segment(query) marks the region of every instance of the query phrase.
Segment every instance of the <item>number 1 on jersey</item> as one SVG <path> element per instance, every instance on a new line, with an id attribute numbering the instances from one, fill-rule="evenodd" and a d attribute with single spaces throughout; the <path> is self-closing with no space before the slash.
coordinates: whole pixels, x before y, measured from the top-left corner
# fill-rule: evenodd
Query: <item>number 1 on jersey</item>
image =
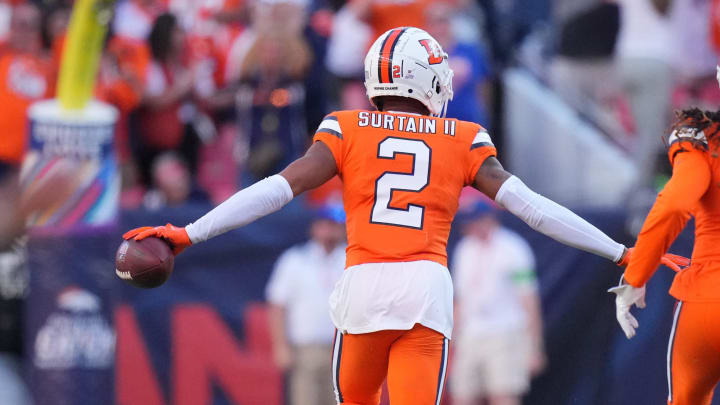
<path id="1" fill-rule="evenodd" d="M 378 159 L 395 159 L 397 154 L 407 154 L 413 157 L 412 173 L 403 173 L 386 171 L 376 180 L 375 191 L 375 199 L 371 214 L 371 223 L 383 224 L 422 229 L 423 225 L 425 206 L 410 204 L 404 209 L 390 207 L 393 191 L 421 192 L 428 184 L 430 171 L 431 150 L 427 144 L 420 140 L 415 140 L 393 137 L 389 137 L 378 143 Z"/>

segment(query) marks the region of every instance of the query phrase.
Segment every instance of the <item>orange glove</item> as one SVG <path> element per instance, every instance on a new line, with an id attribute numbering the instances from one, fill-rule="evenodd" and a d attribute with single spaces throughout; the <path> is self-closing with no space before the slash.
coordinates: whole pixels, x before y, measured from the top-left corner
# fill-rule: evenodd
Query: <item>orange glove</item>
<path id="1" fill-rule="evenodd" d="M 174 254 L 177 255 L 183 251 L 186 248 L 192 245 L 192 243 L 184 227 L 176 227 L 169 223 L 164 226 L 152 227 L 144 227 L 136 228 L 127 232 L 122 237 L 127 240 L 131 239 L 138 240 L 142 240 L 148 237 L 155 237 L 163 239 L 167 243 L 169 244 Z"/>
<path id="2" fill-rule="evenodd" d="M 665 253 L 661 259 L 661 263 L 666 266 L 677 272 L 682 270 L 690 265 L 690 259 L 675 254 Z M 634 246 L 633 248 L 628 248 L 625 253 L 617 263 L 621 267 L 626 268 L 630 262 L 630 259 L 634 250 Z"/>

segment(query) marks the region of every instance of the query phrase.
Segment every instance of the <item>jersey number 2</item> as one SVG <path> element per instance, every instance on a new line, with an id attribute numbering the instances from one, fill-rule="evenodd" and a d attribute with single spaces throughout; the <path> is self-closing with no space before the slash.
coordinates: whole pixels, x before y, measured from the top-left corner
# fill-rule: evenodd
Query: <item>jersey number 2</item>
<path id="1" fill-rule="evenodd" d="M 413 156 L 413 169 L 411 173 L 403 173 L 386 171 L 376 180 L 375 189 L 375 198 L 371 215 L 371 223 L 383 224 L 407 227 L 417 229 L 423 229 L 424 212 L 425 207 L 420 205 L 408 204 L 406 209 L 390 207 L 394 191 L 420 192 L 429 184 L 431 149 L 424 141 L 392 137 L 388 137 L 378 144 L 378 159 L 395 159 L 397 154 L 405 154 Z"/>

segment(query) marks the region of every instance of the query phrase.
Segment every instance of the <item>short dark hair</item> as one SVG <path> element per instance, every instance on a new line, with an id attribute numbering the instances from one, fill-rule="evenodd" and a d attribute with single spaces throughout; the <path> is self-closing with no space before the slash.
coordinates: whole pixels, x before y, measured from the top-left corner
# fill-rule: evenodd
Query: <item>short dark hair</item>
<path id="1" fill-rule="evenodd" d="M 702 125 L 706 123 L 708 117 L 706 115 L 703 111 L 696 107 L 685 109 L 675 112 L 679 121 L 688 120 L 691 125 Z"/>
<path id="2" fill-rule="evenodd" d="M 710 120 L 710 124 L 708 126 L 712 131 L 705 130 L 705 134 L 708 141 L 712 140 L 717 137 L 720 132 L 720 109 L 715 111 L 705 111 L 704 113 L 706 117 Z M 716 149 L 720 145 L 715 145 Z"/>
<path id="3" fill-rule="evenodd" d="M 692 128 L 698 131 L 703 131 L 707 141 L 714 139 L 720 132 L 720 110 L 716 111 L 704 111 L 696 107 L 675 111 L 676 119 L 672 125 L 669 132 L 672 132 L 681 128 Z"/>
<path id="4" fill-rule="evenodd" d="M 720 110 L 716 110 L 718 111 L 705 111 L 705 115 L 712 121 L 716 123 L 720 123 Z"/>

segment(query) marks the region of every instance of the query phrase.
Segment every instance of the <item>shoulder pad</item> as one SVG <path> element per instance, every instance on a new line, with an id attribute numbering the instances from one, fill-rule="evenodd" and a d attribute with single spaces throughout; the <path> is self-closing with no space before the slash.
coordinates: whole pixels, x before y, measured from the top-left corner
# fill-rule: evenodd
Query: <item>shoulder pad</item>
<path id="1" fill-rule="evenodd" d="M 707 148 L 708 142 L 704 131 L 691 127 L 680 127 L 673 130 L 668 139 L 668 146 L 671 146 L 676 143 L 686 141 L 692 142 L 693 144 L 698 145 L 704 148 Z"/>
<path id="2" fill-rule="evenodd" d="M 332 113 L 325 116 L 325 117 L 318 128 L 316 134 L 321 132 L 328 133 L 337 137 L 342 140 L 343 138 L 342 131 L 340 126 L 338 117 L 336 113 Z"/>
<path id="3" fill-rule="evenodd" d="M 487 146 L 494 147 L 494 145 L 489 134 L 487 130 L 480 126 L 474 137 L 471 145 L 469 150 L 472 150 L 476 148 L 483 147 Z"/>

